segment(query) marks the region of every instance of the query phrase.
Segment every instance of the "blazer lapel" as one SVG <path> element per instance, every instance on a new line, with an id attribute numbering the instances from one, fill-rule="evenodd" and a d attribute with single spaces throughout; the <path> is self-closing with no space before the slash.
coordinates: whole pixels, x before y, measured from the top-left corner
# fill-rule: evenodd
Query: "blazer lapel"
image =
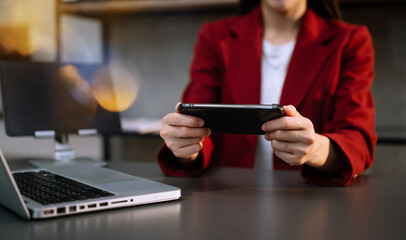
<path id="1" fill-rule="evenodd" d="M 231 40 L 226 44 L 228 47 L 228 59 L 230 66 L 227 77 L 229 86 L 231 90 L 233 98 L 236 104 L 258 104 L 260 100 L 260 88 L 261 68 L 260 70 L 261 62 L 261 56 L 257 52 L 261 50 L 258 48 L 258 44 L 252 39 L 245 39 L 243 40 Z"/>
<path id="2" fill-rule="evenodd" d="M 313 82 L 317 77 L 318 74 L 323 67 L 323 65 L 332 53 L 334 49 L 326 46 L 334 36 L 334 32 L 328 28 L 327 23 L 310 10 L 308 10 L 304 17 L 301 28 L 298 35 L 296 45 L 290 62 L 281 96 L 280 103 L 282 105 L 286 105 L 291 104 L 300 109 L 300 103 L 306 95 Z"/>
<path id="3" fill-rule="evenodd" d="M 245 16 L 230 26 L 230 33 L 231 37 L 225 40 L 222 47 L 224 48 L 228 66 L 227 77 L 226 75 L 227 83 L 231 85 L 225 87 L 230 87 L 235 103 L 240 104 L 258 104 L 260 100 L 260 80 L 261 76 L 262 26 L 259 7 L 251 13 Z"/>

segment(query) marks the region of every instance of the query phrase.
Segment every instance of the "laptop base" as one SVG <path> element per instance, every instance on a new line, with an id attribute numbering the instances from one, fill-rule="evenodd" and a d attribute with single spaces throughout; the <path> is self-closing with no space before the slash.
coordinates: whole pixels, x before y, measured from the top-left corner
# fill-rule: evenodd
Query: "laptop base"
<path id="1" fill-rule="evenodd" d="M 90 158 L 84 157 L 82 158 L 77 158 L 69 160 L 64 161 L 52 159 L 30 159 L 28 160 L 31 165 L 38 168 L 45 168 L 43 169 L 50 168 L 54 168 L 70 166 L 78 166 L 89 165 L 101 167 L 107 166 L 107 162 L 92 159 Z"/>

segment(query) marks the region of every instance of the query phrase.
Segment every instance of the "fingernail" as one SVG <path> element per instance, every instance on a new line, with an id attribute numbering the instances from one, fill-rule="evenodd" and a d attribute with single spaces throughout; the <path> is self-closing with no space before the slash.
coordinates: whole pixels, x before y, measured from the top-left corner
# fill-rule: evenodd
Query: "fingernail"
<path id="1" fill-rule="evenodd" d="M 204 126 L 204 121 L 203 120 L 199 120 L 199 125 L 200 127 Z"/>
<path id="2" fill-rule="evenodd" d="M 266 131 L 265 128 L 264 123 L 261 127 L 262 130 L 265 131 Z"/>

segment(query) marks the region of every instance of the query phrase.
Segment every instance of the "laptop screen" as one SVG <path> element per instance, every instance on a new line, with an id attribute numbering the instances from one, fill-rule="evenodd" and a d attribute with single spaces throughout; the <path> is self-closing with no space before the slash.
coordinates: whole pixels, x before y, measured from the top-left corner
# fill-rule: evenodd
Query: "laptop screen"
<path id="1" fill-rule="evenodd" d="M 107 134 L 117 133 L 121 132 L 119 113 L 109 111 L 102 107 L 94 96 L 92 89 L 94 82 L 94 74 L 100 67 L 100 65 L 92 64 L 70 64 L 48 63 L 38 63 L 26 61 L 2 61 L 0 64 L 0 75 L 4 115 L 5 121 L 6 131 L 9 136 L 32 136 L 39 132 L 46 131 L 53 131 L 56 135 L 69 134 L 76 134 L 83 130 L 95 129 L 98 133 Z"/>

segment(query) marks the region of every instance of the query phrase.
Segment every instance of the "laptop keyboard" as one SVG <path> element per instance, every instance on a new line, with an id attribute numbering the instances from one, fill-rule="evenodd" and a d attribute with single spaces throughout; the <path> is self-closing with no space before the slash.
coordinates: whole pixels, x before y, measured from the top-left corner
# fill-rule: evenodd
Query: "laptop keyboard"
<path id="1" fill-rule="evenodd" d="M 47 171 L 40 171 L 38 172 L 21 172 L 13 173 L 14 178 L 19 188 L 22 195 L 44 205 L 75 201 L 80 200 L 84 200 L 103 197 L 114 196 L 114 194 L 76 181 Z"/>

